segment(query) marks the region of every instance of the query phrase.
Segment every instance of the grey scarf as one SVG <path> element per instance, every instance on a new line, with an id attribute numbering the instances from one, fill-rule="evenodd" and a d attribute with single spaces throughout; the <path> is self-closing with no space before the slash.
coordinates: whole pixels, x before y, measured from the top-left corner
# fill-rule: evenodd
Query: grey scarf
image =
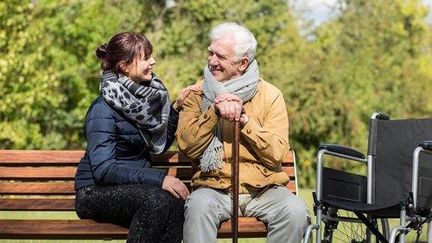
<path id="1" fill-rule="evenodd" d="M 166 144 L 168 119 L 170 111 L 170 103 L 168 93 L 161 80 L 154 74 L 152 80 L 146 85 L 138 84 L 121 74 L 119 75 L 109 70 L 105 70 L 101 76 L 100 91 L 106 101 L 114 108 L 119 111 L 137 126 L 147 146 L 152 153 L 162 153 Z"/>
<path id="2" fill-rule="evenodd" d="M 201 105 L 201 110 L 204 111 L 208 110 L 209 106 L 213 103 L 215 98 L 222 93 L 230 93 L 239 96 L 244 103 L 248 101 L 256 94 L 259 81 L 259 71 L 257 61 L 254 59 L 250 64 L 244 74 L 239 77 L 223 82 L 219 82 L 214 78 L 207 65 L 204 70 L 204 75 L 203 90 L 204 96 Z M 200 161 L 200 167 L 203 172 L 208 172 L 216 169 L 221 168 L 224 156 L 221 129 L 220 124 L 218 123 L 214 132 L 214 136 L 208 147 L 206 148 Z"/>

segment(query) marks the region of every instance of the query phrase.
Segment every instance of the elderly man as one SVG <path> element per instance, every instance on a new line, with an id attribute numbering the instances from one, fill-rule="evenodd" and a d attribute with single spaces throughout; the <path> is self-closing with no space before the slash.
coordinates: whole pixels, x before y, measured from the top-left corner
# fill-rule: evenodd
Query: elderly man
<path id="1" fill-rule="evenodd" d="M 241 125 L 240 158 L 239 170 L 240 176 L 239 215 L 254 216 L 268 224 L 268 242 L 300 242 L 306 226 L 308 214 L 305 203 L 286 188 L 289 178 L 281 169 L 281 163 L 287 156 L 289 151 L 288 136 L 288 118 L 282 92 L 272 85 L 260 78 L 258 66 L 255 56 L 257 43 L 251 32 L 244 27 L 235 23 L 225 23 L 215 27 L 210 34 L 212 42 L 208 48 L 208 64 L 204 69 L 204 78 L 197 82 L 202 85 L 202 92 L 192 92 L 185 101 L 180 117 L 177 133 L 177 138 L 180 150 L 187 156 L 193 160 L 196 171 L 192 179 L 193 193 L 186 199 L 185 208 L 184 243 L 205 243 L 216 242 L 217 230 L 221 221 L 231 218 L 232 206 L 230 194 L 231 182 L 231 149 L 233 120 L 239 120 Z"/>

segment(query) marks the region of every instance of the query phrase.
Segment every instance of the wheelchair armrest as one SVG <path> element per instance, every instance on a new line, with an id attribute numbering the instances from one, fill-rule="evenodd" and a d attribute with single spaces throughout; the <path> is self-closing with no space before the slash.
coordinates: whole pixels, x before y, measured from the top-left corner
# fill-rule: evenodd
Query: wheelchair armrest
<path id="1" fill-rule="evenodd" d="M 323 179 L 323 173 L 324 167 L 323 169 L 324 158 L 323 160 L 324 155 L 329 155 L 333 156 L 363 163 L 367 164 L 367 160 L 365 160 L 365 155 L 357 150 L 347 147 L 339 145 L 333 144 L 322 144 L 319 148 L 317 155 L 317 182 L 316 187 L 317 199 L 319 202 L 322 198 L 322 193 L 323 185 L 322 187 Z"/>
<path id="2" fill-rule="evenodd" d="M 429 150 L 427 151 L 432 152 L 432 141 L 425 141 L 421 143 L 417 146 L 424 148 L 422 149 L 427 150 Z"/>
<path id="3" fill-rule="evenodd" d="M 324 144 L 320 146 L 319 149 L 320 150 L 324 149 L 337 154 L 345 155 L 353 157 L 360 159 L 365 159 L 365 155 L 362 153 L 354 149 L 340 145 L 332 144 Z"/>

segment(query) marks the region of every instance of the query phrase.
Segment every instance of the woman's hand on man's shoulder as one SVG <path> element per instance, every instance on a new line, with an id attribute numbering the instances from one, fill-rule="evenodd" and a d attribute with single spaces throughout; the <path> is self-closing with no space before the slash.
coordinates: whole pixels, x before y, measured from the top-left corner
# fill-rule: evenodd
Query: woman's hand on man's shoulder
<path id="1" fill-rule="evenodd" d="M 201 85 L 200 83 L 192 85 L 191 85 L 181 90 L 176 100 L 173 105 L 173 108 L 177 111 L 181 111 L 181 110 L 183 106 L 184 102 L 191 92 L 199 92 L 202 90 Z"/>

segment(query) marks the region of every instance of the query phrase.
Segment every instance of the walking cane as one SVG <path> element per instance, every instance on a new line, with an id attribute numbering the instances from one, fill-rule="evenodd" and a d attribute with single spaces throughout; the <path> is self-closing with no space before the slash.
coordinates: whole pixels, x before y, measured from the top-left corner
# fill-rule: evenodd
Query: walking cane
<path id="1" fill-rule="evenodd" d="M 238 243 L 238 210 L 239 188 L 239 151 L 240 129 L 240 124 L 239 120 L 234 122 L 233 131 L 232 154 L 232 162 L 231 166 L 232 174 L 231 182 L 232 186 L 232 196 L 233 206 L 231 222 L 232 232 L 232 243 Z"/>

